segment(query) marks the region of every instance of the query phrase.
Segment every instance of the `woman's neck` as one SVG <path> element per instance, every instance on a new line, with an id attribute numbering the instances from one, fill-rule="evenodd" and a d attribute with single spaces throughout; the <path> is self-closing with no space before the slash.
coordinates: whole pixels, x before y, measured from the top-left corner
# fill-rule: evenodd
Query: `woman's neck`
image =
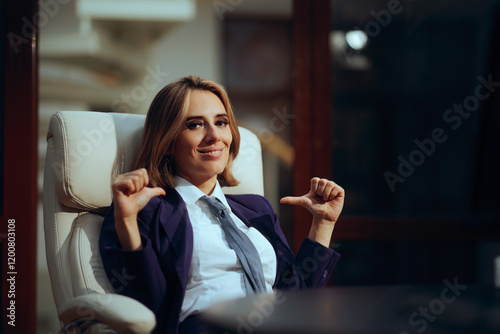
<path id="1" fill-rule="evenodd" d="M 215 181 L 208 181 L 198 185 L 194 185 L 198 188 L 203 192 L 206 194 L 210 196 L 214 190 L 215 188 L 217 179 L 213 180 Z"/>
<path id="2" fill-rule="evenodd" d="M 202 191 L 202 192 L 210 196 L 214 190 L 217 182 L 217 175 L 208 179 L 202 178 L 197 179 L 193 179 L 183 175 L 178 175 L 181 177 L 185 179 Z"/>

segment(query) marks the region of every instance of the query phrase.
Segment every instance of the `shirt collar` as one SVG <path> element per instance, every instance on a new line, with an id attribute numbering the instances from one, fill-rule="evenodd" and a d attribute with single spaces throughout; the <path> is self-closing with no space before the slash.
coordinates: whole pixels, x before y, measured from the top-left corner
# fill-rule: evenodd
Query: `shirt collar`
<path id="1" fill-rule="evenodd" d="M 223 192 L 218 181 L 217 180 L 216 186 L 213 192 L 212 191 L 211 197 L 216 198 L 221 201 L 222 205 L 223 203 L 224 205 L 229 212 L 231 212 L 231 210 L 230 206 L 229 206 L 224 193 Z"/>
<path id="2" fill-rule="evenodd" d="M 207 195 L 201 191 L 201 190 L 183 178 L 179 176 L 175 176 L 175 189 L 180 195 L 186 204 L 187 205 L 194 204 L 198 199 Z M 214 190 L 210 196 L 216 198 L 223 203 L 230 213 L 231 209 L 227 202 L 226 198 L 218 181 L 217 180 Z"/>

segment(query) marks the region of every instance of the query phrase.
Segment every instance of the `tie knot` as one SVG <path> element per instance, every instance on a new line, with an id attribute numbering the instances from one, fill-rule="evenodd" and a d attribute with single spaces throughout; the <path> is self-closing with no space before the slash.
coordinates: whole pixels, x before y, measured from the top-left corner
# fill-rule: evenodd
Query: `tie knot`
<path id="1" fill-rule="evenodd" d="M 207 204 L 210 210 L 215 216 L 224 218 L 225 216 L 225 207 L 218 199 L 207 196 L 203 196 L 201 199 Z"/>

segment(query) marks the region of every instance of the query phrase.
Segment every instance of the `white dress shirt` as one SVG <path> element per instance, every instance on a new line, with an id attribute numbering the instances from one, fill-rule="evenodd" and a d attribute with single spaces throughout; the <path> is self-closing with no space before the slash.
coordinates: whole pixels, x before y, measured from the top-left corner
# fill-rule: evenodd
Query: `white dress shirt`
<path id="1" fill-rule="evenodd" d="M 180 317 L 181 322 L 190 315 L 197 313 L 218 302 L 246 296 L 244 281 L 244 272 L 236 253 L 229 246 L 218 218 L 213 215 L 206 204 L 199 199 L 206 194 L 183 178 L 177 176 L 175 189 L 180 195 L 186 204 L 188 213 L 193 229 L 193 249 L 192 260 Z M 263 266 L 263 271 L 267 290 L 270 294 L 275 280 L 277 261 L 275 251 L 267 239 L 257 230 L 244 224 L 232 211 L 218 182 L 211 196 L 220 200 L 226 207 L 239 230 L 246 234 L 255 246 L 258 252 Z"/>

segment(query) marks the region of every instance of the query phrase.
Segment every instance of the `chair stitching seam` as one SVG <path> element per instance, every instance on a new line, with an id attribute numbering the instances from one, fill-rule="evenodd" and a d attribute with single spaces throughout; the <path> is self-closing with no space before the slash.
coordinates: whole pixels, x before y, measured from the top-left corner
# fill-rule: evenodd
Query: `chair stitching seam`
<path id="1" fill-rule="evenodd" d="M 71 296 L 69 289 L 64 278 L 64 273 L 62 269 L 63 265 L 62 260 L 60 253 L 61 247 L 58 231 L 57 230 L 56 215 L 54 212 L 54 224 L 53 226 L 55 238 L 55 247 L 56 247 L 55 251 L 57 262 L 57 267 L 58 275 L 62 284 L 63 292 L 65 296 L 66 301 L 70 300 Z M 64 129 L 63 124 L 64 123 L 59 113 L 58 112 L 56 119 L 60 124 L 59 128 Z M 54 207 L 56 207 L 57 203 L 55 188 L 54 185 Z M 54 158 L 55 156 L 56 146 L 54 140 Z M 60 170 L 64 172 L 62 168 Z M 64 178 L 64 174 L 62 177 Z"/>

